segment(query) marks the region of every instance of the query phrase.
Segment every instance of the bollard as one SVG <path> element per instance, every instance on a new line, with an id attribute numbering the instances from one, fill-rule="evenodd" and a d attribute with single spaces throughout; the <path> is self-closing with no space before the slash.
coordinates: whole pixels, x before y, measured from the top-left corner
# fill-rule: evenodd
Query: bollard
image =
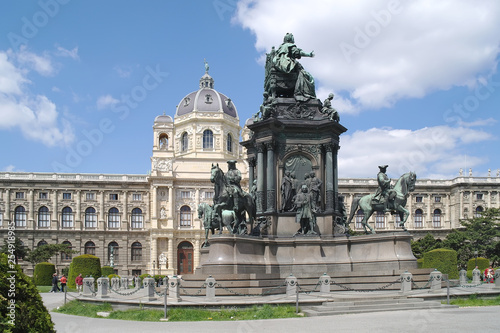
<path id="1" fill-rule="evenodd" d="M 473 276 L 472 283 L 475 284 L 480 284 L 481 282 L 481 273 L 479 269 L 475 268 L 474 268 L 472 272 L 472 278 Z"/>
<path id="2" fill-rule="evenodd" d="M 463 269 L 459 271 L 459 281 L 460 285 L 466 285 L 467 283 L 467 271 L 464 269 Z"/>
<path id="3" fill-rule="evenodd" d="M 92 297 L 94 292 L 94 281 L 95 281 L 93 277 L 87 277 L 83 279 L 83 291 L 82 296 L 87 297 Z"/>
<path id="4" fill-rule="evenodd" d="M 169 293 L 170 297 L 174 299 L 174 301 L 180 302 L 183 299 L 181 299 L 179 291 L 180 287 L 180 278 L 179 278 L 175 275 L 169 279 Z"/>
<path id="5" fill-rule="evenodd" d="M 429 277 L 430 283 L 430 288 L 429 292 L 439 292 L 441 289 L 442 277 L 442 273 L 436 269 L 434 271 L 430 273 L 430 279 Z"/>
<path id="6" fill-rule="evenodd" d="M 495 287 L 495 289 L 500 288 L 500 269 L 497 269 L 497 270 L 494 275 L 495 283 L 494 289 Z"/>
<path id="7" fill-rule="evenodd" d="M 134 278 L 135 286 L 137 289 L 141 288 L 141 279 L 140 277 L 136 277 Z"/>
<path id="8" fill-rule="evenodd" d="M 97 293 L 97 297 L 100 298 L 108 298 L 109 296 L 108 297 L 109 278 L 105 277 L 101 277 L 97 279 L 97 286 L 98 288 Z"/>
<path id="9" fill-rule="evenodd" d="M 402 293 L 404 294 L 412 290 L 412 275 L 410 272 L 406 271 L 404 272 L 406 273 L 401 274 L 400 278 L 401 284 L 401 288 L 400 293 Z"/>
<path id="10" fill-rule="evenodd" d="M 205 284 L 206 282 L 206 300 L 209 301 L 215 301 L 215 290 L 216 280 L 211 275 L 206 279 Z"/>
<path id="11" fill-rule="evenodd" d="M 111 289 L 116 290 L 120 289 L 119 288 L 119 284 L 120 282 L 119 278 L 115 277 L 111 278 Z"/>
<path id="12" fill-rule="evenodd" d="M 285 281 L 286 283 L 286 296 L 296 296 L 298 287 L 297 278 L 292 275 L 294 274 L 289 274 L 291 275 L 287 277 Z"/>
<path id="13" fill-rule="evenodd" d="M 330 283 L 331 279 L 332 278 L 325 273 L 319 278 L 320 289 L 320 293 L 323 294 L 330 294 L 331 290 L 331 285 Z"/>
<path id="14" fill-rule="evenodd" d="M 128 289 L 129 285 L 129 281 L 128 278 L 124 277 L 125 278 L 121 278 L 121 289 Z"/>
<path id="15" fill-rule="evenodd" d="M 155 293 L 155 282 L 154 278 L 146 278 L 143 280 L 143 284 L 144 292 L 143 290 L 144 296 L 144 297 L 148 299 L 150 301 L 156 300 Z"/>

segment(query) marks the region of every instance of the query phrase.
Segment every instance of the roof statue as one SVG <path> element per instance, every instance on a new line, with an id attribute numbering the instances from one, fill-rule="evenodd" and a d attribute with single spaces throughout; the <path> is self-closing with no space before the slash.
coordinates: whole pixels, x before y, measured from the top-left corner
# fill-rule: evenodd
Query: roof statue
<path id="1" fill-rule="evenodd" d="M 205 71 L 208 75 L 209 69 L 209 65 L 207 61 L 205 60 L 207 59 L 204 59 Z"/>

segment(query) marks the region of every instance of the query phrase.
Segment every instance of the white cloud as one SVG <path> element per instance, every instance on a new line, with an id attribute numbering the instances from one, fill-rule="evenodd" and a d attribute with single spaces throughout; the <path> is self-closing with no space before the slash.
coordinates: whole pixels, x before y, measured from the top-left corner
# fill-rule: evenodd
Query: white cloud
<path id="1" fill-rule="evenodd" d="M 55 53 L 57 56 L 64 57 L 69 57 L 75 60 L 79 60 L 80 59 L 78 53 L 78 47 L 76 47 L 71 50 L 66 49 L 58 45 L 57 50 Z"/>
<path id="2" fill-rule="evenodd" d="M 118 100 L 114 98 L 109 94 L 99 97 L 96 103 L 97 104 L 97 108 L 100 110 L 108 108 L 120 102 Z"/>
<path id="3" fill-rule="evenodd" d="M 32 93 L 27 89 L 26 84 L 31 82 L 26 77 L 32 69 L 33 70 L 47 74 L 52 72 L 50 62 L 46 64 L 47 58 L 22 50 L 19 54 L 15 54 L 11 51 L 5 52 L 0 52 L 0 120 L 0 130 L 4 129 L 19 128 L 24 136 L 33 141 L 38 141 L 48 146 L 61 145 L 66 145 L 74 140 L 74 135 L 73 130 L 69 122 L 61 120 L 55 104 L 43 95 L 37 95 Z M 20 63 L 17 67 L 14 62 L 17 60 Z"/>
<path id="4" fill-rule="evenodd" d="M 308 52 L 314 49 L 316 58 L 301 58 L 301 63 L 319 82 L 320 90 L 339 92 L 352 103 L 350 108 L 338 111 L 355 113 L 364 108 L 389 107 L 399 100 L 406 98 L 420 98 L 433 91 L 449 89 L 454 86 L 473 86 L 496 70 L 500 38 L 500 2 L 492 0 L 475 2 L 465 0 L 447 1 L 416 0 L 412 1 L 362 0 L 354 2 L 337 0 L 333 1 L 316 0 L 302 1 L 280 0 L 245 0 L 240 2 L 233 20 L 256 35 L 256 48 L 260 51 L 269 52 L 272 46 L 279 46 L 286 32 L 293 32 L 297 46 Z"/>
<path id="5" fill-rule="evenodd" d="M 132 68 L 128 67 L 118 66 L 118 65 L 113 68 L 113 69 L 118 75 L 119 77 L 124 78 L 130 77 L 130 76 L 132 72 Z"/>
<path id="6" fill-rule="evenodd" d="M 8 165 L 2 169 L 4 170 L 2 171 L 7 172 L 11 172 L 15 171 L 15 166 L 13 165 Z"/>
<path id="7" fill-rule="evenodd" d="M 55 70 L 53 66 L 49 56 L 46 54 L 41 55 L 41 56 L 26 50 L 26 47 L 21 47 L 19 52 L 14 54 L 11 51 L 11 54 L 15 55 L 17 61 L 20 65 L 29 69 L 33 69 L 41 75 L 46 76 L 50 76 L 55 74 Z"/>
<path id="8" fill-rule="evenodd" d="M 461 152 L 461 147 L 466 144 L 483 142 L 494 139 L 492 135 L 483 131 L 465 127 L 434 126 L 416 130 L 388 129 L 374 128 L 364 131 L 357 131 L 350 135 L 342 134 L 339 153 L 339 177 L 375 177 L 378 171 L 377 165 L 389 164 L 388 173 L 393 178 L 398 177 L 407 171 L 415 171 L 420 178 L 443 178 L 457 175 L 459 168 L 470 167 L 486 162 L 485 158 L 478 156 L 467 156 L 465 164 L 464 156 Z M 431 170 L 440 170 L 441 174 L 436 174 Z"/>

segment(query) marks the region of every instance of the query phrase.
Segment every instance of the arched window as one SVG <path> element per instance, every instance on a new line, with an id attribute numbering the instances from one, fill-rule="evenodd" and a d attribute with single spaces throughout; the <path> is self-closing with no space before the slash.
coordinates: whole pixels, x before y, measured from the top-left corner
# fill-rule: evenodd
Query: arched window
<path id="1" fill-rule="evenodd" d="M 191 210 L 189 206 L 182 206 L 180 210 L 180 226 L 183 227 L 187 227 L 191 226 L 192 215 Z"/>
<path id="2" fill-rule="evenodd" d="M 91 207 L 88 207 L 85 211 L 85 228 L 96 228 L 97 226 L 97 216 L 95 208 Z"/>
<path id="3" fill-rule="evenodd" d="M 379 229 L 384 229 L 385 227 L 385 214 L 382 212 L 377 212 L 376 215 L 375 219 L 376 221 L 376 228 Z"/>
<path id="4" fill-rule="evenodd" d="M 423 228 L 423 212 L 421 209 L 417 209 L 415 212 L 414 221 L 415 228 Z"/>
<path id="5" fill-rule="evenodd" d="M 357 229 L 359 229 L 363 228 L 362 221 L 364 217 L 364 213 L 362 209 L 360 209 L 356 212 L 355 221 L 355 228 Z"/>
<path id="6" fill-rule="evenodd" d="M 120 224 L 120 218 L 119 211 L 117 208 L 113 207 L 108 212 L 108 228 L 111 229 L 115 229 L 119 228 Z"/>
<path id="7" fill-rule="evenodd" d="M 24 207 L 23 206 L 19 206 L 15 208 L 15 212 L 14 216 L 15 226 L 18 227 L 26 227 L 26 211 Z"/>
<path id="8" fill-rule="evenodd" d="M 113 241 L 108 244 L 108 261 L 111 266 L 111 253 L 113 253 L 113 262 L 115 266 L 118 263 L 119 247 L 117 242 Z"/>
<path id="9" fill-rule="evenodd" d="M 441 226 L 441 210 L 439 209 L 435 209 L 433 213 L 433 227 L 436 228 L 440 228 Z"/>
<path id="10" fill-rule="evenodd" d="M 139 208 L 135 208 L 132 210 L 131 219 L 131 228 L 136 229 L 142 229 L 143 227 L 143 217 L 142 210 Z"/>
<path id="11" fill-rule="evenodd" d="M 181 143 L 181 150 L 182 152 L 186 152 L 188 149 L 188 134 L 189 133 L 185 132 L 182 134 Z"/>
<path id="12" fill-rule="evenodd" d="M 38 213 L 38 227 L 41 228 L 46 228 L 50 227 L 50 218 L 49 209 L 45 206 L 43 206 L 39 208 Z"/>
<path id="13" fill-rule="evenodd" d="M 69 207 L 64 207 L 62 211 L 62 228 L 72 228 L 73 226 L 73 216 L 72 209 Z"/>
<path id="14" fill-rule="evenodd" d="M 71 261 L 72 259 L 72 255 L 61 252 L 61 260 L 64 261 Z M 72 244 L 68 241 L 63 241 L 62 244 L 67 244 L 69 249 L 71 250 L 72 248 Z"/>
<path id="15" fill-rule="evenodd" d="M 213 132 L 210 130 L 205 130 L 203 133 L 203 149 L 210 149 L 210 150 L 214 148 L 213 141 Z"/>
<path id="16" fill-rule="evenodd" d="M 482 206 L 478 206 L 475 210 L 474 217 L 476 218 L 481 217 L 484 210 Z"/>
<path id="17" fill-rule="evenodd" d="M 85 243 L 84 248 L 84 254 L 96 255 L 95 254 L 95 246 L 94 242 L 90 241 L 89 241 Z"/>
<path id="18" fill-rule="evenodd" d="M 141 261 L 142 259 L 142 244 L 139 242 L 134 242 L 131 246 L 131 260 L 134 261 Z"/>
<path id="19" fill-rule="evenodd" d="M 47 242 L 44 240 L 42 240 L 38 242 L 37 247 L 40 247 L 44 245 L 47 245 Z"/>
<path id="20" fill-rule="evenodd" d="M 233 141 L 232 136 L 229 132 L 229 134 L 227 134 L 227 151 L 231 153 L 233 150 Z"/>

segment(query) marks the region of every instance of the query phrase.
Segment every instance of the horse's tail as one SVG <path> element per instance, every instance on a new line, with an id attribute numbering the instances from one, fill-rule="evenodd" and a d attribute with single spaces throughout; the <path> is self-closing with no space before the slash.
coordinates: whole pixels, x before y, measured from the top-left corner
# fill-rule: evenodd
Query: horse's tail
<path id="1" fill-rule="evenodd" d="M 350 224 L 356 212 L 359 205 L 360 198 L 359 197 L 355 197 L 352 202 L 351 207 L 351 209 L 348 220 L 347 219 L 346 226 L 347 226 Z"/>

